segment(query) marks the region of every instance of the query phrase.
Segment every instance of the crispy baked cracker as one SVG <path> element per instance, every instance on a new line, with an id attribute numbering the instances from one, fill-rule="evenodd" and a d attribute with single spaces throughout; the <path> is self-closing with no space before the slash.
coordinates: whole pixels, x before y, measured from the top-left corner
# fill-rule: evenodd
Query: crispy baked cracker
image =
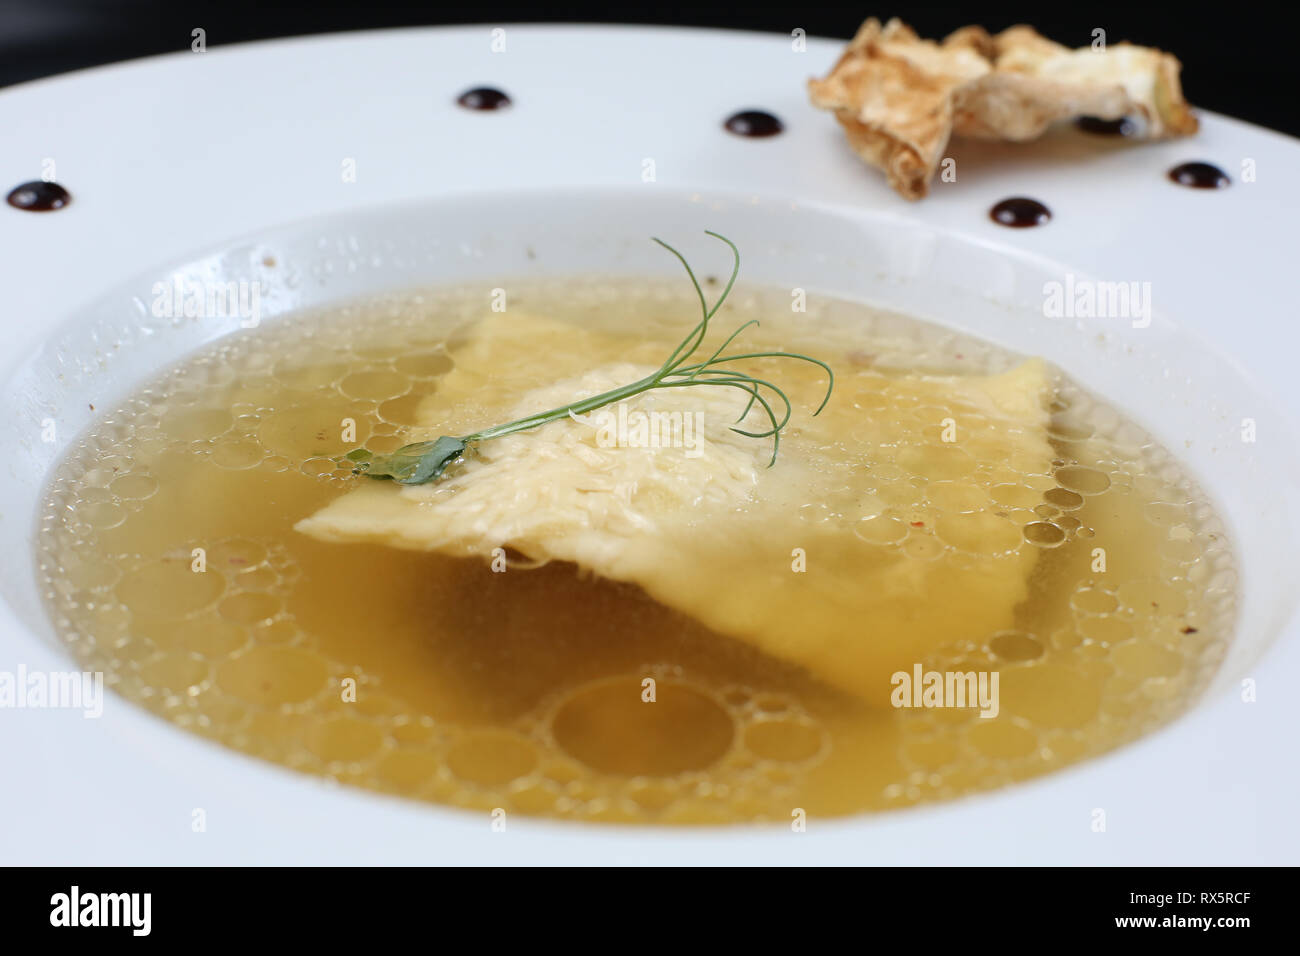
<path id="1" fill-rule="evenodd" d="M 993 36 L 979 26 L 962 27 L 940 42 L 921 39 L 896 17 L 883 26 L 874 18 L 866 20 L 828 76 L 808 82 L 813 105 L 833 111 L 857 154 L 886 173 L 892 187 L 909 200 L 925 196 L 951 135 L 1018 141 L 1035 139 L 1054 121 L 1085 115 L 1106 119 L 1131 118 L 1138 138 L 1154 139 L 1195 133 L 1198 125 L 1181 93 L 1179 60 L 1158 50 L 1122 43 L 1101 48 L 1073 50 L 1045 38 L 1028 26 L 1015 26 Z"/>

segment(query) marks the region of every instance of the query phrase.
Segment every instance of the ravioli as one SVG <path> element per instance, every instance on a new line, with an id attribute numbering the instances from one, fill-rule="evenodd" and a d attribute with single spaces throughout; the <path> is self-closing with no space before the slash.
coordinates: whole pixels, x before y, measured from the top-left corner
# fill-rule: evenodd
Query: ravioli
<path id="1" fill-rule="evenodd" d="M 1047 433 L 1050 380 L 1045 365 L 1034 359 L 994 376 L 919 375 L 855 367 L 849 354 L 822 354 L 838 372 L 834 397 L 820 416 L 811 417 L 823 385 L 811 374 L 782 381 L 796 408 L 775 465 L 768 467 L 771 445 L 730 430 L 747 407 L 745 393 L 721 386 L 656 391 L 592 413 L 482 443 L 440 481 L 415 487 L 367 480 L 295 525 L 298 531 L 326 541 L 372 543 L 488 560 L 510 549 L 536 562 L 569 561 L 596 575 L 637 585 L 656 600 L 877 707 L 889 707 L 890 677 L 941 649 L 1012 627 L 1038 554 L 1022 533 L 1034 515 L 1035 479 L 1050 474 L 1052 451 Z M 461 433 L 571 402 L 639 378 L 656 365 L 657 351 L 615 336 L 514 312 L 485 318 L 448 346 L 455 365 L 422 403 L 407 441 Z M 762 421 L 750 410 L 746 431 Z M 863 494 L 862 470 L 874 479 Z"/>

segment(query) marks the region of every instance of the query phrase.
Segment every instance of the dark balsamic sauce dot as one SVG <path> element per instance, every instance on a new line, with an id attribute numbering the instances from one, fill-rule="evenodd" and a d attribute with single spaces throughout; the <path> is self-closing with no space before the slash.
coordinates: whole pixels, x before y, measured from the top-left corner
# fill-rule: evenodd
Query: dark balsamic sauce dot
<path id="1" fill-rule="evenodd" d="M 1127 116 L 1112 120 L 1107 120 L 1089 116 L 1081 116 L 1076 121 L 1076 126 L 1083 131 L 1096 135 L 1117 136 L 1125 137 L 1135 135 L 1138 130 L 1137 124 Z"/>
<path id="2" fill-rule="evenodd" d="M 990 211 L 990 217 L 996 222 L 1007 227 L 1022 228 L 1046 224 L 1051 218 L 1051 212 L 1044 204 L 1034 199 L 1023 197 L 1012 197 L 995 204 Z"/>
<path id="3" fill-rule="evenodd" d="M 1214 189 L 1225 188 L 1230 185 L 1231 181 L 1225 172 L 1216 166 L 1203 162 L 1189 162 L 1178 165 L 1169 171 L 1168 176 L 1174 182 L 1191 188 L 1206 189 Z"/>
<path id="4" fill-rule="evenodd" d="M 8 193 L 7 200 L 8 204 L 18 209 L 37 212 L 58 210 L 68 205 L 72 197 L 66 189 L 57 183 L 37 181 L 20 184 Z"/>
<path id="5" fill-rule="evenodd" d="M 774 136 L 783 132 L 784 126 L 780 119 L 773 115 L 764 111 L 756 110 L 745 110 L 731 115 L 724 123 L 724 128 L 735 135 L 757 138 Z"/>
<path id="6" fill-rule="evenodd" d="M 457 100 L 458 105 L 467 109 L 481 111 L 490 111 L 508 108 L 511 104 L 510 98 L 503 92 L 497 89 L 485 87 L 471 89 L 461 94 Z"/>

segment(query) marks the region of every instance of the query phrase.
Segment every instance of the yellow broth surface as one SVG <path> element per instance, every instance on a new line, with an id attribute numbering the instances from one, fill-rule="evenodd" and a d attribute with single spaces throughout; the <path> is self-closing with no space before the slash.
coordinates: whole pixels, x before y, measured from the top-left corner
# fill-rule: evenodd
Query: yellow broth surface
<path id="1" fill-rule="evenodd" d="M 834 684 L 834 658 L 809 670 L 746 639 L 742 629 L 713 628 L 639 588 L 559 561 L 533 566 L 512 552 L 507 566 L 472 557 L 316 540 L 293 525 L 367 481 L 333 460 L 357 445 L 382 453 L 400 446 L 490 305 L 485 289 L 431 289 L 288 318 L 226 338 L 150 382 L 77 441 L 52 478 L 38 536 L 41 581 L 59 636 L 121 696 L 180 726 L 251 755 L 361 787 L 463 808 L 594 821 L 673 824 L 796 820 L 877 811 L 964 796 L 1049 772 L 1114 748 L 1166 722 L 1193 701 L 1221 658 L 1233 624 L 1235 573 L 1231 551 L 1209 501 L 1175 460 L 1122 413 L 1051 370 L 1042 467 L 1022 467 L 973 422 L 978 412 L 949 398 L 936 377 L 995 375 L 1017 367 L 1023 358 L 926 323 L 828 299 L 792 313 L 788 294 L 739 289 L 717 318 L 717 336 L 758 318 L 742 349 L 793 348 L 830 362 L 838 379 L 824 423 L 808 424 L 817 370 L 786 371 L 795 414 L 775 468 L 806 469 L 811 492 L 799 508 L 782 507 L 772 546 L 784 564 L 763 586 L 765 601 L 808 601 L 809 587 L 870 594 L 876 567 L 955 567 L 953 574 L 918 573 L 910 607 L 956 601 L 964 569 L 998 552 L 1018 556 L 1017 595 L 994 631 L 957 623 L 905 673 L 862 692 Z M 698 316 L 677 284 L 587 280 L 512 286 L 509 309 L 603 334 L 586 363 L 662 361 Z M 734 549 L 758 547 L 753 523 L 723 517 L 675 533 L 674 548 L 695 555 L 700 585 L 732 599 L 746 588 L 727 568 Z M 972 689 L 996 676 L 996 701 L 958 706 L 926 676 L 973 675 Z M 849 643 L 886 639 L 870 621 L 824 614 L 808 624 Z M 548 355 L 535 354 L 520 389 L 546 379 Z M 834 551 L 811 549 L 798 569 L 799 527 Z"/>

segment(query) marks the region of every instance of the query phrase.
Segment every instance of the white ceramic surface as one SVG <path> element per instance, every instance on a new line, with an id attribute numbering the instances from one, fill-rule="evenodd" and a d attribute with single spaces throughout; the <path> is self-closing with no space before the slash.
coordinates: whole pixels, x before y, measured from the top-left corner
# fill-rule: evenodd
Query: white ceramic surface
<path id="1" fill-rule="evenodd" d="M 842 44 L 815 40 L 799 53 L 781 36 L 641 29 L 505 27 L 506 51 L 493 54 L 489 26 L 344 35 L 187 53 L 48 80 L 0 93 L 0 187 L 39 177 L 46 159 L 75 196 L 70 208 L 43 216 L 0 207 L 4 395 L 0 397 L 0 432 L 10 453 L 1 474 L 0 670 L 67 667 L 37 601 L 31 566 L 32 517 L 43 476 L 67 440 L 150 371 L 236 327 L 236 321 L 167 321 L 147 315 L 152 283 L 174 275 L 264 282 L 262 315 L 385 289 L 448 280 L 588 272 L 676 274 L 645 236 L 665 235 L 701 258 L 717 254 L 698 233 L 711 227 L 738 240 L 746 257 L 741 280 L 861 299 L 919 314 L 1049 358 L 1127 407 L 1191 465 L 1229 517 L 1244 576 L 1240 635 L 1207 698 L 1171 727 L 1098 761 L 989 796 L 885 816 L 811 823 L 807 834 L 776 830 L 647 831 L 512 820 L 506 833 L 492 833 L 484 818 L 335 787 L 227 752 L 111 698 L 100 721 L 69 712 L 0 710 L 0 755 L 10 778 L 0 797 L 0 862 L 1045 862 L 1297 862 L 1297 773 L 1287 757 L 1300 703 L 1285 683 L 1300 661 L 1293 589 L 1300 467 L 1290 425 L 1300 408 L 1291 277 L 1296 249 L 1290 220 L 1300 209 L 1296 141 L 1212 115 L 1193 141 L 1131 146 L 1063 130 L 1034 145 L 953 144 L 959 178 L 919 204 L 904 203 L 850 153 L 832 119 L 806 105 L 802 82 L 830 65 Z M 1046 320 L 1042 285 L 1068 274 L 1150 282 L 1157 316 L 1147 329 L 1119 320 Z M 1258 178 L 1215 193 L 1173 186 L 1163 172 L 1189 158 L 1215 161 L 1237 179 L 1249 159 Z M 1056 215 L 1045 228 L 1012 231 L 988 221 L 991 203 L 1017 193 L 1042 198 Z M 720 130 L 726 114 L 753 105 L 779 114 L 788 132 L 771 140 L 743 140 Z M 516 105 L 503 113 L 471 114 L 452 105 L 457 92 L 484 83 L 507 89 Z M 40 442 L 40 421 L 55 418 L 61 441 Z M 1258 702 L 1240 701 L 1241 678 L 1258 681 Z M 1258 442 L 1241 443 L 1241 419 L 1257 421 Z M 207 811 L 207 833 L 190 832 L 193 808 Z M 1092 809 L 1106 809 L 1107 832 L 1091 831 Z M 355 160 L 356 182 L 341 176 L 344 161 Z"/>

